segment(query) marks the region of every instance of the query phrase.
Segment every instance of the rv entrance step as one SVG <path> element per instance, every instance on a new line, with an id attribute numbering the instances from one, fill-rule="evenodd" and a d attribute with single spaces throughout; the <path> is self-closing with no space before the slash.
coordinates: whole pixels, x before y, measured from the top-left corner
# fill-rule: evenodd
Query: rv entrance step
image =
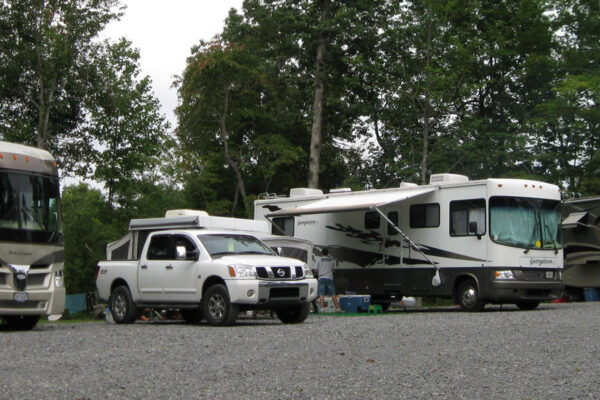
<path id="1" fill-rule="evenodd" d="M 382 313 L 382 306 L 380 305 L 369 305 L 368 311 L 369 315 L 371 313 L 377 314 L 378 313 Z"/>

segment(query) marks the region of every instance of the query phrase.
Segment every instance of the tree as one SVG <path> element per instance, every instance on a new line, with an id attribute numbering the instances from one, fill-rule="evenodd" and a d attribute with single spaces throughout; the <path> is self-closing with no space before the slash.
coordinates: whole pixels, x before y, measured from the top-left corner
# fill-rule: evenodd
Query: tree
<path id="1" fill-rule="evenodd" d="M 58 155 L 62 155 L 60 143 L 62 138 L 79 134 L 80 124 L 84 117 L 83 106 L 85 97 L 90 91 L 88 78 L 93 38 L 113 19 L 118 18 L 120 10 L 118 0 L 5 0 L 0 2 L 0 29 L 2 33 L 0 60 L 0 113 L 2 118 L 0 135 L 6 139 L 38 146 L 52 151 Z M 69 154 L 74 157 L 78 154 Z"/>

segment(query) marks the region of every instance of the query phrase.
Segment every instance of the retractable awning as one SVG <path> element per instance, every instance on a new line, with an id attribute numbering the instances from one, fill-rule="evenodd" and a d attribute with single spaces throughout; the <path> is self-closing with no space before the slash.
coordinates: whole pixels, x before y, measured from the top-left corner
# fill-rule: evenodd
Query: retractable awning
<path id="1" fill-rule="evenodd" d="M 399 203 L 408 199 L 417 197 L 438 190 L 438 187 L 415 187 L 411 188 L 386 191 L 354 192 L 342 195 L 332 195 L 320 200 L 294 208 L 277 211 L 265 216 L 270 217 L 293 216 L 317 214 L 356 211 L 367 210 L 384 207 L 392 204 Z"/>
<path id="2" fill-rule="evenodd" d="M 580 222 L 587 214 L 586 210 L 582 212 L 575 212 L 571 213 L 562 221 L 561 225 L 563 229 L 572 229 L 576 228 L 581 225 L 582 226 L 588 226 Z"/>

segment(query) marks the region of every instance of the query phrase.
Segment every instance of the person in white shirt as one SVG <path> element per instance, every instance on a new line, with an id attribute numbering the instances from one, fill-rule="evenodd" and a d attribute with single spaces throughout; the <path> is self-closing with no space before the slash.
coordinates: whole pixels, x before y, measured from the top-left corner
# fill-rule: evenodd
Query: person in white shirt
<path id="1" fill-rule="evenodd" d="M 324 248 L 322 251 L 322 256 L 316 262 L 314 266 L 318 273 L 318 294 L 320 297 L 320 305 L 323 310 L 324 306 L 324 296 L 331 296 L 337 311 L 341 311 L 335 289 L 333 277 L 333 270 L 336 265 L 337 261 L 336 259 L 328 255 L 328 249 Z"/>

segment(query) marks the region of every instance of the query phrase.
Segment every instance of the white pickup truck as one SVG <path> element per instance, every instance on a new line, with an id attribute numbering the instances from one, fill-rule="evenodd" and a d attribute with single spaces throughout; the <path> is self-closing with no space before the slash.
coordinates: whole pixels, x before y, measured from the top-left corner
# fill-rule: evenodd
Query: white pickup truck
<path id="1" fill-rule="evenodd" d="M 189 323 L 196 323 L 204 319 L 211 325 L 232 325 L 241 311 L 257 309 L 274 310 L 283 323 L 302 323 L 309 315 L 309 304 L 317 296 L 317 283 L 307 265 L 300 260 L 278 256 L 265 244 L 255 236 L 243 230 L 216 230 L 201 221 L 216 225 L 213 221 L 227 221 L 236 219 L 198 215 L 190 225 L 194 228 L 176 229 L 164 229 L 173 226 L 182 226 L 181 220 L 190 217 L 131 220 L 129 236 L 113 244 L 114 254 L 122 254 L 119 260 L 102 261 L 98 264 L 96 283 L 100 299 L 108 301 L 115 323 L 130 323 L 135 321 L 143 308 L 179 309 L 184 320 Z M 238 220 L 238 224 L 244 224 L 243 220 Z M 136 243 L 141 251 L 136 251 Z"/>

